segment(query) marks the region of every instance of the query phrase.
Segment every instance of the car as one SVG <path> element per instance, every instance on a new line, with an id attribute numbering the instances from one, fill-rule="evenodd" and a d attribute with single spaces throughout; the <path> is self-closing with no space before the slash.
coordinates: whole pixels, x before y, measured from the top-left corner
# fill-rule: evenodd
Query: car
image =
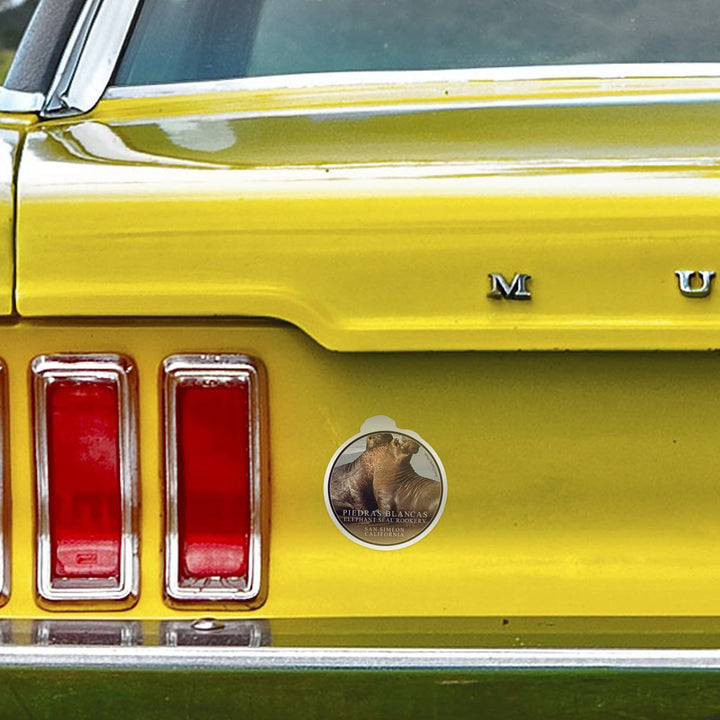
<path id="1" fill-rule="evenodd" d="M 0 94 L 0 307 L 2 506 L 0 569 L 0 715 L 177 716 L 594 717 L 598 716 L 708 717 L 717 712 L 719 563 L 718 404 L 720 185 L 717 156 L 720 84 L 712 2 L 533 2 L 386 0 L 40 0 Z"/>

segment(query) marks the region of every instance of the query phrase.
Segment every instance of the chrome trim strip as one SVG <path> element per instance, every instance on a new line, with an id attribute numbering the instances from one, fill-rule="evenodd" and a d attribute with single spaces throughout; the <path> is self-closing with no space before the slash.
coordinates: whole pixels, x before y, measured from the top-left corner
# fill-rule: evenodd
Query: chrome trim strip
<path id="1" fill-rule="evenodd" d="M 165 591 L 167 599 L 179 601 L 202 601 L 249 602 L 260 595 L 262 567 L 261 498 L 262 491 L 261 402 L 260 375 L 256 361 L 245 356 L 226 354 L 222 355 L 174 355 L 165 359 L 162 366 L 163 384 L 165 464 L 165 502 L 166 518 L 165 541 Z M 250 493 L 250 528 L 248 570 L 247 577 L 238 579 L 220 578 L 214 583 L 207 579 L 191 587 L 180 583 L 180 562 L 178 508 L 178 469 L 176 399 L 178 385 L 188 381 L 193 382 L 247 383 L 249 399 L 249 443 L 251 480 Z"/>
<path id="2" fill-rule="evenodd" d="M 34 93 L 12 90 L 4 87 L 0 87 L 0 112 L 17 113 L 34 113 L 39 111 L 43 106 L 45 99 L 41 93 Z"/>
<path id="3" fill-rule="evenodd" d="M 72 34 L 60 63 L 41 114 L 44 118 L 85 113 L 92 109 L 101 97 L 111 77 L 137 9 L 140 0 L 123 0 L 119 3 L 108 0 L 87 0 Z"/>
<path id="4" fill-rule="evenodd" d="M 720 77 L 720 63 L 671 63 L 572 65 L 558 65 L 444 70 L 332 72 L 253 77 L 222 80 L 119 87 L 109 87 L 104 94 L 103 99 L 158 97 L 240 91 L 258 91 L 267 90 L 379 85 L 418 85 L 432 83 L 506 82 L 515 81 L 578 79 L 596 80 L 607 79 L 660 79 Z"/>
<path id="5" fill-rule="evenodd" d="M 611 669 L 618 670 L 720 670 L 720 650 L 590 649 L 467 649 L 321 648 L 290 648 L 276 647 L 244 648 L 211 646 L 165 647 L 34 646 L 0 645 L 0 667 L 56 667 L 160 670 L 181 669 L 230 670 L 297 670 L 301 669 L 356 670 L 545 670 Z"/>
<path id="6" fill-rule="evenodd" d="M 91 355 L 70 355 L 38 356 L 32 361 L 31 368 L 34 405 L 35 450 L 37 498 L 37 534 L 36 567 L 37 591 L 40 597 L 51 602 L 101 600 L 121 601 L 132 600 L 137 597 L 139 585 L 138 534 L 137 526 L 138 492 L 136 382 L 133 364 L 123 356 L 108 354 Z M 105 380 L 114 383 L 118 389 L 120 413 L 118 432 L 119 441 L 122 530 L 120 557 L 120 576 L 115 584 L 103 579 L 94 584 L 86 579 L 77 580 L 63 579 L 61 587 L 52 581 L 52 558 L 50 534 L 49 491 L 48 433 L 46 400 L 48 387 L 53 381 L 70 377 L 76 382 Z"/>

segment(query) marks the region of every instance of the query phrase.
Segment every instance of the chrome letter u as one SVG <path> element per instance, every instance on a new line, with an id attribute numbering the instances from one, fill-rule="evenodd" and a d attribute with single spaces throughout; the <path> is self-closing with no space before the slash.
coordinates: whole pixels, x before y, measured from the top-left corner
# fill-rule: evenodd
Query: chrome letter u
<path id="1" fill-rule="evenodd" d="M 678 278 L 679 290 L 683 296 L 696 298 L 709 296 L 711 290 L 711 283 L 716 274 L 714 271 L 697 271 L 679 270 L 674 272 Z M 700 285 L 694 287 L 692 282 L 695 275 L 698 275 L 701 281 Z"/>

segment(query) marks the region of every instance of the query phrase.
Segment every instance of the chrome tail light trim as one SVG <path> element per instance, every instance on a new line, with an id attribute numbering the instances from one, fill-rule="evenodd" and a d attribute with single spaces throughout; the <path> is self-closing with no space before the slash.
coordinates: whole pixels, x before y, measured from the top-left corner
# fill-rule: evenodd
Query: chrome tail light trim
<path id="1" fill-rule="evenodd" d="M 11 531 L 10 518 L 10 498 L 8 441 L 8 407 L 7 384 L 7 371 L 4 361 L 0 360 L 0 606 L 4 605 L 10 595 L 10 535 Z"/>
<path id="2" fill-rule="evenodd" d="M 248 608 L 257 606 L 263 601 L 264 563 L 263 525 L 266 514 L 263 485 L 267 474 L 264 437 L 265 390 L 264 371 L 261 363 L 244 355 L 226 354 L 185 354 L 169 356 L 162 364 L 164 427 L 165 491 L 165 572 L 164 587 L 166 599 L 170 605 L 188 603 L 242 603 Z M 204 578 L 193 584 L 181 583 L 178 505 L 178 447 L 177 392 L 179 386 L 188 383 L 246 383 L 248 387 L 248 400 L 250 523 L 248 567 L 247 576 L 236 581 L 225 578 Z"/>
<path id="3" fill-rule="evenodd" d="M 138 516 L 139 479 L 137 445 L 137 382 L 134 364 L 126 357 L 110 354 L 78 355 L 65 354 L 37 356 L 31 363 L 35 449 L 37 529 L 36 572 L 38 598 L 51 602 L 114 601 L 132 604 L 137 598 L 139 590 L 139 549 Z M 87 579 L 63 579 L 61 584 L 54 582 L 52 576 L 52 555 L 50 529 L 48 424 L 47 419 L 47 391 L 52 382 L 67 378 L 79 383 L 104 381 L 113 383 L 118 391 L 119 410 L 118 428 L 121 517 L 120 572 L 116 582 L 100 579 L 97 583 Z"/>

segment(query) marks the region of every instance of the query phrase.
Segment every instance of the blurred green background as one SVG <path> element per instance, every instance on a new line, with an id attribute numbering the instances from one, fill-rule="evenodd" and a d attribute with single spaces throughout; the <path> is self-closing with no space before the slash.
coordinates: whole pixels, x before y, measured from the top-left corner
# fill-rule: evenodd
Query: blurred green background
<path id="1" fill-rule="evenodd" d="M 39 0 L 0 0 L 0 84 L 4 80 L 18 44 L 25 29 Z"/>
<path id="2" fill-rule="evenodd" d="M 4 80 L 6 74 L 13 56 L 13 52 L 2 48 L 0 51 L 0 81 Z"/>

